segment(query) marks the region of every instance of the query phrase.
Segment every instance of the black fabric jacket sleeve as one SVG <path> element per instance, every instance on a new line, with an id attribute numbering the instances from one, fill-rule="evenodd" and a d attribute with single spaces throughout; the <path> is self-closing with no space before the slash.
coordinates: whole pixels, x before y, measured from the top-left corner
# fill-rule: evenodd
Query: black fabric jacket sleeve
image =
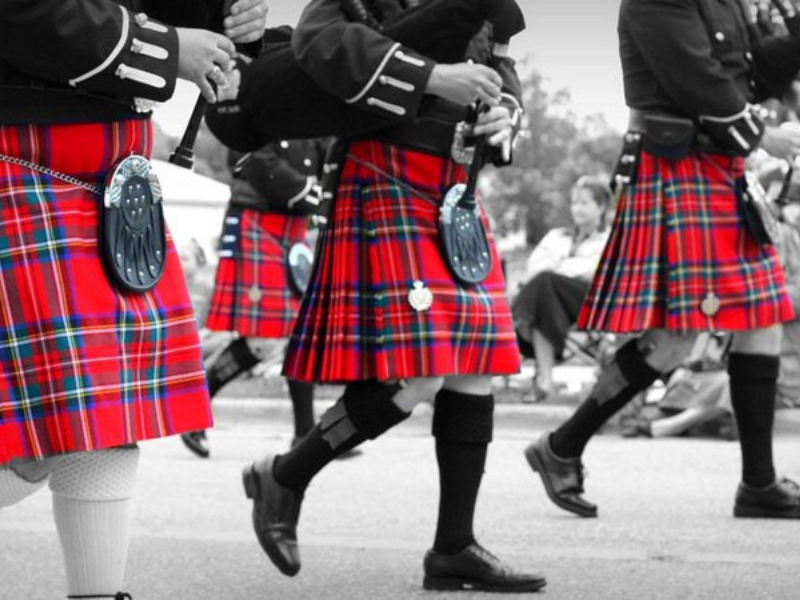
<path id="1" fill-rule="evenodd" d="M 163 101 L 172 96 L 177 77 L 178 61 L 178 40 L 175 26 L 199 27 L 221 31 L 223 0 L 55 0 L 4 0 L 0 20 L 0 60 L 26 76 L 93 92 Z M 15 84 L 20 77 L 4 73 L 0 85 Z M 140 21 L 135 15 L 147 14 L 147 22 Z"/>
<path id="2" fill-rule="evenodd" d="M 693 116 L 705 115 L 728 116 L 742 111 L 747 103 L 747 99 L 713 52 L 707 28 L 696 2 L 692 0 L 628 0 L 620 16 L 620 25 L 630 33 L 647 66 L 672 100 L 686 113 Z"/>
<path id="3" fill-rule="evenodd" d="M 324 90 L 363 110 L 389 116 L 397 120 L 413 120 L 418 114 L 430 74 L 435 64 L 432 60 L 360 22 L 352 22 L 341 6 L 340 0 L 312 0 L 303 12 L 292 38 L 292 46 L 301 68 Z"/>

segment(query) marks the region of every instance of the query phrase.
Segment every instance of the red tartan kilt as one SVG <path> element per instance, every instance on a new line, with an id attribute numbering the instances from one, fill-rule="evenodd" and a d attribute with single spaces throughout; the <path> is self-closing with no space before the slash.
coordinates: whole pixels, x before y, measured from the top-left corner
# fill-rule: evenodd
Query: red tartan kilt
<path id="1" fill-rule="evenodd" d="M 157 287 L 145 294 L 122 293 L 112 286 L 102 270 L 97 243 L 99 197 L 84 189 L 0 160 L 0 465 L 16 458 L 40 458 L 57 454 L 114 447 L 211 426 L 212 422 L 196 327 L 178 256 L 170 239 L 165 274 Z M 29 160 L 93 184 L 101 184 L 116 161 L 132 153 L 148 155 L 152 144 L 152 126 L 145 120 L 107 124 L 0 127 L 0 153 Z"/>
<path id="2" fill-rule="evenodd" d="M 429 376 L 509 374 L 519 371 L 519 354 L 506 297 L 501 262 L 492 242 L 493 269 L 488 278 L 479 285 L 465 286 L 455 282 L 442 257 L 438 229 L 439 203 L 450 186 L 465 179 L 463 168 L 448 160 L 368 140 L 351 144 L 327 229 L 320 234 L 319 257 L 292 336 L 284 367 L 285 375 L 294 379 L 325 382 L 341 382 L 370 379 L 386 380 Z M 416 281 L 422 282 L 434 297 L 429 309 L 416 311 L 408 299 Z"/>
<path id="3" fill-rule="evenodd" d="M 287 253 L 292 244 L 304 241 L 308 226 L 308 216 L 265 212 L 246 209 L 232 209 L 225 219 L 239 218 L 238 233 L 234 233 L 236 228 L 226 227 L 226 233 L 238 235 L 238 247 L 234 256 L 221 258 L 217 270 L 214 289 L 206 328 L 216 331 L 236 331 L 242 336 L 268 338 L 286 338 L 291 333 L 300 304 L 299 299 L 290 287 L 286 264 Z"/>
<path id="4" fill-rule="evenodd" d="M 618 205 L 612 231 L 579 317 L 578 326 L 585 329 L 627 333 L 661 328 L 678 331 L 732 331 L 762 328 L 793 319 L 794 311 L 784 285 L 784 275 L 774 246 L 758 244 L 743 224 L 732 182 L 743 175 L 743 159 L 717 155 L 690 155 L 674 162 L 642 153 L 634 183 L 626 187 Z M 713 310 L 715 302 L 703 302 L 711 299 L 719 300 L 718 310 Z"/>

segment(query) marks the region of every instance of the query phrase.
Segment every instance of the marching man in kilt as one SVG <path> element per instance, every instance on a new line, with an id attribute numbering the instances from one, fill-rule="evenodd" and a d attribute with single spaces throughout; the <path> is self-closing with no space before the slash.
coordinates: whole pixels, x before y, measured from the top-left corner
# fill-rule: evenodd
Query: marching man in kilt
<path id="1" fill-rule="evenodd" d="M 311 265 L 311 251 L 305 244 L 311 215 L 319 212 L 322 204 L 321 178 L 327 144 L 326 140 L 282 140 L 273 142 L 254 152 L 243 155 L 231 152 L 234 176 L 230 204 L 223 223 L 219 263 L 206 328 L 211 331 L 234 332 L 238 335 L 207 367 L 210 396 L 214 397 L 222 387 L 266 358 L 277 341 L 287 339 L 292 330 Z M 288 379 L 288 386 L 293 408 L 296 439 L 302 438 L 314 425 L 313 402 L 314 384 Z M 198 457 L 207 458 L 210 452 L 205 430 L 183 434 L 182 440 Z"/>
<path id="2" fill-rule="evenodd" d="M 0 508 L 13 505 L 49 483 L 53 496 L 53 512 L 66 566 L 68 598 L 131 598 L 122 588 L 128 547 L 131 503 L 138 460 L 137 442 L 210 426 L 211 420 L 198 336 L 178 257 L 163 224 L 160 189 L 147 161 L 154 139 L 149 119 L 152 103 L 170 98 L 178 77 L 195 82 L 209 102 L 235 95 L 239 73 L 233 70 L 234 42 L 258 42 L 265 26 L 266 4 L 261 0 L 237 0 L 226 19 L 221 1 L 6 0 L 0 20 L 0 424 Z"/>
<path id="3" fill-rule="evenodd" d="M 800 489 L 794 481 L 776 476 L 772 455 L 772 432 L 782 324 L 795 316 L 771 236 L 770 222 L 745 177 L 744 158 L 758 147 L 777 157 L 792 157 L 800 151 L 799 134 L 765 125 L 752 103 L 787 91 L 800 67 L 800 44 L 795 38 L 764 38 L 754 25 L 748 4 L 739 0 L 622 0 L 618 28 L 626 98 L 631 114 L 615 181 L 621 192 L 613 229 L 579 318 L 580 328 L 640 335 L 619 348 L 612 366 L 603 371 L 590 395 L 567 422 L 525 449 L 529 464 L 540 475 L 548 495 L 559 507 L 585 517 L 596 517 L 598 507 L 584 498 L 582 456 L 589 439 L 612 415 L 661 376 L 675 369 L 689 352 L 699 331 L 734 331 L 728 365 L 732 403 L 740 431 L 742 475 L 732 510 L 736 517 L 800 518 Z"/>
<path id="4" fill-rule="evenodd" d="M 419 402 L 435 398 L 433 425 L 440 476 L 439 516 L 434 544 L 424 558 L 425 589 L 479 589 L 507 592 L 535 591 L 546 584 L 541 576 L 514 571 L 478 544 L 473 534 L 473 515 L 492 431 L 491 375 L 517 372 L 519 359 L 499 258 L 490 237 L 472 267 L 486 270 L 481 281 L 466 281 L 454 274 L 443 256 L 439 227 L 442 200 L 452 187 L 467 180 L 466 168 L 452 157 L 458 122 L 467 120 L 470 105 L 478 100 L 489 109 L 479 116 L 473 134 L 487 137 L 491 150 L 485 155 L 501 163 L 508 162 L 515 121 L 519 118 L 518 80 L 505 53 L 510 37 L 525 25 L 514 0 L 367 0 L 312 0 L 304 11 L 291 42 L 300 65 L 321 88 L 367 114 L 380 114 L 389 124 L 370 133 L 339 141 L 338 184 L 328 224 L 320 236 L 318 258 L 290 343 L 283 371 L 287 377 L 305 381 L 346 383 L 345 392 L 308 435 L 288 453 L 266 457 L 244 470 L 246 494 L 253 500 L 253 524 L 259 541 L 273 563 L 286 575 L 295 575 L 301 568 L 296 531 L 303 496 L 312 478 L 334 458 L 402 422 Z M 406 18 L 411 36 L 401 41 L 384 33 Z M 468 30 L 462 38 L 445 37 L 441 30 L 455 24 Z M 466 61 L 469 41 L 476 36 L 475 51 L 475 64 Z M 434 18 L 449 9 L 460 21 Z M 429 44 L 425 54 L 415 49 L 417 41 Z M 494 45 L 490 43 L 486 21 L 493 25 Z M 476 162 L 486 158 L 476 149 Z"/>

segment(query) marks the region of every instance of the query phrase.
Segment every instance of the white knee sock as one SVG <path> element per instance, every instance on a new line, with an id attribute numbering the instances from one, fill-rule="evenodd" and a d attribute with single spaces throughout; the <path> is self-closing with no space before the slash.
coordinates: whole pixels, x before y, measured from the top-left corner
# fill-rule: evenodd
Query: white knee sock
<path id="1" fill-rule="evenodd" d="M 65 562 L 69 595 L 113 595 L 122 590 L 130 537 L 130 524 L 132 516 L 132 498 L 138 459 L 138 449 L 114 449 L 67 455 L 52 474 L 50 486 L 53 492 L 53 505 L 55 520 Z"/>
<path id="2" fill-rule="evenodd" d="M 31 495 L 45 485 L 47 481 L 46 477 L 39 481 L 33 482 L 29 482 L 23 479 L 7 466 L 0 466 L 0 508 L 11 506 Z"/>

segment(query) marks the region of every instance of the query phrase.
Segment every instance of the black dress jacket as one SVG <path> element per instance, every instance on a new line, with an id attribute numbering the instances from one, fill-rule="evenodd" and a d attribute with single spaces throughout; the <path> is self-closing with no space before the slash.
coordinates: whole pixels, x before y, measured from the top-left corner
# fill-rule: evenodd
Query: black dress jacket
<path id="1" fill-rule="evenodd" d="M 524 28 L 524 18 L 515 0 L 312 0 L 305 8 L 296 29 L 284 28 L 267 31 L 261 56 L 251 64 L 242 66 L 242 83 L 238 100 L 210 106 L 205 116 L 213 132 L 229 147 L 248 152 L 276 139 L 365 135 L 391 127 L 418 124 L 422 118 L 436 118 L 453 124 L 465 118 L 468 109 L 424 93 L 431 71 L 437 63 L 458 63 L 469 58 L 497 69 L 503 80 L 504 103 L 517 114 L 521 109 L 521 88 L 512 59 L 491 55 L 492 43 L 504 43 Z"/>
<path id="2" fill-rule="evenodd" d="M 273 142 L 258 150 L 244 155 L 231 151 L 231 158 L 235 161 L 231 195 L 231 204 L 260 211 L 276 211 L 286 213 L 306 214 L 319 211 L 319 198 L 313 198 L 312 202 L 305 201 L 314 186 L 321 180 L 328 141 L 320 139 L 307 140 L 282 140 Z"/>
<path id="3" fill-rule="evenodd" d="M 301 68 L 325 91 L 362 110 L 398 121 L 412 121 L 424 111 L 425 88 L 435 63 L 455 63 L 467 59 L 470 44 L 480 44 L 474 38 L 490 36 L 507 44 L 510 37 L 524 28 L 524 18 L 514 0 L 311 0 L 304 10 L 292 37 L 292 47 Z M 518 101 L 520 86 L 513 69 L 500 66 L 505 61 L 498 59 L 497 64 L 504 81 L 504 92 Z M 488 62 L 488 56 L 469 56 L 481 62 Z M 497 39 L 494 30 L 501 31 L 502 40 Z M 488 22 L 493 28 L 485 30 L 483 26 Z"/>
<path id="4" fill-rule="evenodd" d="M 175 26 L 200 27 L 222 31 L 223 0 L 3 0 L 0 18 L 0 124 L 94 122 L 147 116 L 152 101 L 165 101 L 173 94 L 178 68 L 178 40 Z"/>
<path id="5" fill-rule="evenodd" d="M 659 113 L 689 118 L 724 151 L 745 156 L 754 149 L 765 130 L 755 103 L 782 94 L 800 70 L 800 39 L 788 36 L 770 36 L 757 26 L 754 18 L 740 0 L 622 0 L 618 24 L 619 44 L 626 100 L 629 107 L 651 113 Z"/>

